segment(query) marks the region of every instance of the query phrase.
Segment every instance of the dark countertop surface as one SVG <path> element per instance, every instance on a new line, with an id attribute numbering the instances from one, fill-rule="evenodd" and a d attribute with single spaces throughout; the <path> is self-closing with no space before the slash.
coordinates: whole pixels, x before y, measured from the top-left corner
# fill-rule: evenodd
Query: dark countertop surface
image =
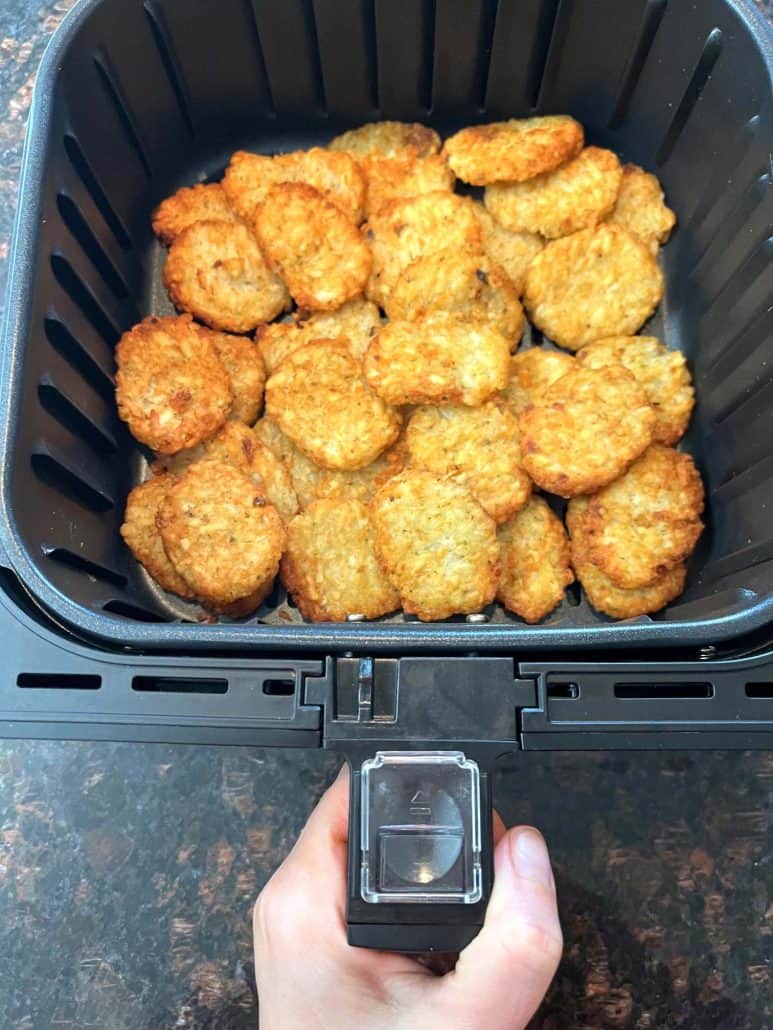
<path id="1" fill-rule="evenodd" d="M 318 752 L 0 741 L 0 1026 L 3 1030 L 255 1027 L 257 1010 L 244 968 L 251 959 L 250 908 L 256 894 L 286 853 L 338 763 L 334 756 Z M 495 801 L 506 822 L 531 821 L 544 831 L 554 856 L 566 942 L 565 959 L 536 1025 L 546 1028 L 771 1028 L 773 1022 L 773 753 L 671 753 L 514 755 L 496 778 Z M 45 41 L 74 0 L 39 5 L 22 0 L 0 0 L 0 281 L 3 285 L 25 124 L 35 72 Z"/>

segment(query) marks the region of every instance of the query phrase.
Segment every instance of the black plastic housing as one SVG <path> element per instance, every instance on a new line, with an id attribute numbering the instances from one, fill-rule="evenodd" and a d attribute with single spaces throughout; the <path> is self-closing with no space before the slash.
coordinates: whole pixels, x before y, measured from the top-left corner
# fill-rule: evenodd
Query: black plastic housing
<path id="1" fill-rule="evenodd" d="M 760 627 L 773 619 L 773 402 L 771 322 L 771 31 L 745 0 L 317 0 L 144 0 L 81 0 L 53 40 L 42 65 L 32 108 L 13 251 L 0 373 L 2 500 L 0 507 L 0 560 L 55 618 L 84 637 L 143 650 L 332 654 L 351 649 L 379 654 L 544 651 L 714 644 Z M 144 457 L 118 421 L 112 397 L 113 348 L 121 332 L 146 313 L 167 311 L 159 276 L 164 255 L 150 236 L 149 214 L 155 202 L 180 185 L 219 175 L 235 147 L 274 151 L 325 142 L 342 127 L 375 118 L 420 118 L 446 132 L 466 123 L 534 112 L 570 111 L 586 125 L 588 137 L 657 172 L 679 217 L 678 231 L 662 253 L 668 294 L 649 329 L 688 354 L 699 402 L 686 444 L 700 465 L 708 490 L 707 530 L 691 565 L 687 593 L 663 613 L 618 624 L 597 616 L 577 592 L 539 626 L 532 627 L 494 607 L 487 623 L 424 625 L 404 616 L 368 624 L 304 625 L 279 588 L 252 620 L 205 625 L 154 586 L 124 548 L 118 535 L 126 494 L 142 475 Z"/>
<path id="2" fill-rule="evenodd" d="M 512 751 L 562 750 L 749 749 L 770 747 L 773 736 L 773 650 L 770 645 L 741 655 L 719 652 L 704 660 L 661 657 L 648 661 L 555 661 L 535 653 L 520 658 L 431 655 L 413 658 L 309 657 L 141 654 L 97 649 L 54 625 L 9 578 L 3 577 L 0 593 L 0 737 L 149 742 L 216 745 L 324 747 L 344 754 L 356 767 L 380 749 L 461 750 L 485 771 Z"/>

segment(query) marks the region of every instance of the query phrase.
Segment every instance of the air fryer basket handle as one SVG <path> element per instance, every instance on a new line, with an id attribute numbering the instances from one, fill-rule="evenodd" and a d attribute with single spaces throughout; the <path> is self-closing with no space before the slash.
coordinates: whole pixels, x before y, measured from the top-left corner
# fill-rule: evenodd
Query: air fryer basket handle
<path id="1" fill-rule="evenodd" d="M 493 881 L 492 801 L 489 772 L 456 751 L 379 752 L 352 766 L 351 775 L 347 899 L 347 934 L 350 945 L 406 953 L 452 953 L 460 951 L 480 932 Z M 392 777 L 384 810 L 379 808 L 379 798 L 385 798 L 383 775 Z"/>
<path id="2" fill-rule="evenodd" d="M 325 678 L 307 684 L 306 704 L 320 704 L 323 713 L 322 746 L 345 756 L 351 768 L 347 914 L 348 938 L 353 945 L 405 952 L 460 951 L 482 927 L 493 878 L 492 820 L 490 774 L 498 758 L 519 748 L 518 710 L 536 704 L 536 683 L 519 679 L 513 658 L 480 656 L 376 658 L 346 655 L 329 664 Z"/>

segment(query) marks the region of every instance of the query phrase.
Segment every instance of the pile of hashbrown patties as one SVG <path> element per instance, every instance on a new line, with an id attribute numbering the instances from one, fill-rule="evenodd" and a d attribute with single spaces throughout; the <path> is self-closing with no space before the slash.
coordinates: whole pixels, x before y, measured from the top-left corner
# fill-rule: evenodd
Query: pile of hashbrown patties
<path id="1" fill-rule="evenodd" d="M 565 115 L 467 127 L 444 142 L 425 126 L 382 121 L 347 132 L 324 147 L 274 156 L 234 153 L 222 182 L 181 189 L 154 211 L 153 229 L 169 250 L 163 278 L 179 316 L 147 319 L 124 335 L 117 349 L 117 404 L 134 437 L 156 454 L 147 480 L 130 493 L 121 535 L 161 588 L 199 603 L 211 613 L 244 617 L 268 596 L 278 573 L 305 618 L 324 621 L 381 617 L 401 608 L 425 621 L 478 612 L 495 599 L 526 622 L 539 622 L 559 604 L 576 576 L 596 610 L 622 619 L 658 610 L 684 590 L 686 560 L 702 531 L 703 486 L 690 456 L 674 449 L 689 423 L 695 396 L 684 358 L 651 336 L 635 336 L 663 297 L 663 277 L 656 257 L 676 221 L 654 176 L 585 141 L 582 125 Z M 533 338 L 552 341 L 516 352 L 526 325 L 525 308 Z M 456 181 L 484 189 L 482 199 L 455 192 Z M 564 528 L 558 499 L 569 499 Z"/>

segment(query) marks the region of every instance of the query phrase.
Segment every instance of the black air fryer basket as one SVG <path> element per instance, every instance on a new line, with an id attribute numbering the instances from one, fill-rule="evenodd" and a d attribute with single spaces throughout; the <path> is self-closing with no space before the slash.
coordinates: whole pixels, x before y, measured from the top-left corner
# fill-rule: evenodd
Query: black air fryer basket
<path id="1" fill-rule="evenodd" d="M 773 740 L 773 363 L 771 30 L 745 0 L 230 0 L 81 0 L 52 41 L 41 67 L 28 131 L 0 361 L 2 496 L 0 518 L 0 630 L 3 641 L 0 725 L 6 735 L 326 746 L 345 751 L 356 769 L 378 751 L 461 751 L 481 766 L 480 793 L 485 802 L 491 760 L 515 748 L 765 747 Z M 323 144 L 344 128 L 381 117 L 424 121 L 445 134 L 465 124 L 536 113 L 571 113 L 585 125 L 587 138 L 658 174 L 679 220 L 674 238 L 662 252 L 667 294 L 648 330 L 687 354 L 698 402 L 685 446 L 696 458 L 707 487 L 707 529 L 691 562 L 685 595 L 656 616 L 615 623 L 595 614 L 578 591 L 537 627 L 493 607 L 481 616 L 428 625 L 407 617 L 333 625 L 304 624 L 279 587 L 252 620 L 203 624 L 157 589 L 122 545 L 118 531 L 127 494 L 142 476 L 144 458 L 117 418 L 113 396 L 113 350 L 122 332 L 145 315 L 169 310 L 160 279 L 163 253 L 151 234 L 149 214 L 156 203 L 180 186 L 219 177 L 235 148 L 274 152 Z M 411 927 L 395 946 L 433 946 L 435 926 L 444 925 L 442 944 L 460 944 L 480 920 L 490 873 L 484 854 L 482 902 L 435 905 L 368 904 L 356 887 L 362 854 L 352 845 L 352 939 L 385 942 L 372 927 L 390 923 Z"/>

